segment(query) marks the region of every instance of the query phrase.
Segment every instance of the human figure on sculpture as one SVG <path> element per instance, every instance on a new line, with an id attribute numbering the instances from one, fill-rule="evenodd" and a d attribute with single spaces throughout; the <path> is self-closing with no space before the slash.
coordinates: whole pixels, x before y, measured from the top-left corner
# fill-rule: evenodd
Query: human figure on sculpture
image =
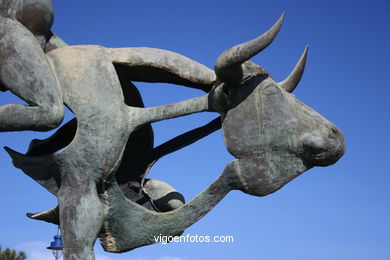
<path id="1" fill-rule="evenodd" d="M 4 92 L 8 90 L 29 104 L 29 106 L 18 104 L 11 104 L 0 106 L 0 132 L 29 130 L 40 131 L 46 131 L 56 128 L 62 122 L 64 114 L 63 102 L 57 80 L 50 63 L 44 53 L 65 44 L 50 31 L 54 18 L 51 0 L 0 0 L 0 90 Z"/>

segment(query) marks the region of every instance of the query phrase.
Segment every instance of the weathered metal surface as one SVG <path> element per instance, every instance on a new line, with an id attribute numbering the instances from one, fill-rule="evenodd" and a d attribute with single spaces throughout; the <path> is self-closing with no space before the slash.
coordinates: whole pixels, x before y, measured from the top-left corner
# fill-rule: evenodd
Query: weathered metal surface
<path id="1" fill-rule="evenodd" d="M 98 192 L 104 190 L 104 180 L 114 175 L 120 164 L 124 149 L 130 134 L 136 129 L 146 123 L 183 115 L 207 110 L 207 96 L 193 99 L 176 104 L 152 108 L 146 108 L 130 107 L 125 104 L 122 89 L 113 64 L 112 51 L 98 46 L 77 46 L 61 48 L 49 52 L 47 56 L 52 63 L 59 82 L 62 87 L 64 102 L 74 113 L 77 119 L 77 129 L 73 140 L 65 149 L 55 154 L 36 156 L 23 156 L 10 152 L 14 159 L 14 164 L 58 196 L 60 213 L 60 221 L 63 228 L 64 252 L 65 256 L 76 256 L 85 259 L 92 257 L 92 245 L 100 231 L 103 223 L 105 209 Z M 85 245 L 81 250 L 80 245 Z"/>
<path id="2" fill-rule="evenodd" d="M 105 197 L 108 210 L 107 216 L 104 221 L 101 242 L 106 251 L 121 252 L 145 245 L 155 243 L 151 237 L 161 235 L 173 235 L 193 224 L 208 212 L 231 190 L 237 189 L 251 195 L 264 196 L 275 191 L 311 167 L 318 165 L 325 166 L 336 162 L 342 155 L 345 149 L 343 136 L 337 128 L 313 110 L 301 103 L 285 90 L 293 90 L 302 75 L 307 53 L 307 49 L 290 76 L 280 87 L 263 68 L 247 60 L 258 52 L 258 47 L 245 51 L 246 59 L 239 59 L 235 56 L 243 47 L 251 49 L 250 44 L 246 43 L 223 53 L 216 63 L 219 67 L 214 92 L 220 95 L 213 103 L 221 112 L 224 138 L 228 150 L 236 159 L 227 165 L 219 178 L 210 186 L 193 200 L 176 210 L 164 213 L 155 213 L 127 200 L 118 190 L 117 184 L 113 181 L 107 181 Z M 217 64 L 228 64 L 229 77 L 222 79 L 218 77 L 221 72 L 225 76 L 223 65 Z M 272 41 L 276 34 L 267 32 L 258 38 Z M 229 55 L 235 59 L 234 69 L 230 66 Z M 269 44 L 250 41 L 264 46 Z M 280 26 L 282 20 L 279 20 L 276 26 Z M 123 214 L 127 214 L 121 218 L 115 217 Z M 224 88 L 218 92 L 218 88 Z"/>
<path id="3" fill-rule="evenodd" d="M 64 246 L 64 259 L 94 259 L 93 245 L 98 236 L 105 251 L 122 252 L 154 243 L 154 236 L 179 234 L 206 214 L 231 190 L 240 190 L 250 195 L 263 196 L 275 191 L 311 167 L 331 165 L 341 157 L 345 149 L 343 136 L 337 128 L 313 110 L 300 102 L 290 93 L 297 85 L 303 73 L 307 54 L 307 48 L 289 77 L 280 83 L 275 82 L 264 69 L 248 60 L 271 43 L 280 29 L 284 15 L 268 32 L 257 38 L 223 52 L 216 62 L 215 72 L 192 60 L 176 53 L 152 48 L 134 48 L 112 49 L 96 46 L 68 46 L 50 31 L 52 13 L 50 1 L 26 0 L 17 3 L 3 0 L 0 4 L 0 25 L 1 91 L 8 89 L 28 102 L 32 107 L 22 107 L 15 105 L 0 107 L 0 131 L 27 130 L 47 130 L 57 126 L 62 119 L 63 103 L 72 110 L 76 118 L 67 123 L 47 140 L 32 140 L 28 152 L 24 155 L 7 148 L 16 166 L 58 197 L 59 206 L 49 211 L 27 215 L 32 218 L 61 224 Z M 236 158 L 225 167 L 219 178 L 193 200 L 185 205 L 183 196 L 168 184 L 161 181 L 145 179 L 147 172 L 159 158 L 194 142 L 218 129 L 222 126 L 227 149 Z M 206 95 L 169 105 L 145 108 L 136 87 L 129 81 L 166 82 L 204 90 Z M 204 111 L 217 112 L 222 116 L 206 125 L 183 134 L 157 147 L 153 143 L 153 131 L 149 123 Z M 39 18 L 31 19 L 32 10 Z"/>

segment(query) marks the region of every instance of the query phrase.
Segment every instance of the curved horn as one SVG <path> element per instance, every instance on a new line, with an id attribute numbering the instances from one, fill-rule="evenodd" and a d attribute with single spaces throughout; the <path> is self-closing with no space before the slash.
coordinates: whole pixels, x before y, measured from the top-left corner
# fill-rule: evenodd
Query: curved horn
<path id="1" fill-rule="evenodd" d="M 306 46 L 306 47 L 298 62 L 293 70 L 288 77 L 284 80 L 278 83 L 280 87 L 287 91 L 287 92 L 291 92 L 295 89 L 299 82 L 303 74 L 307 58 L 308 46 Z"/>
<path id="2" fill-rule="evenodd" d="M 215 72 L 218 78 L 224 82 L 236 82 L 236 80 L 241 80 L 242 74 L 241 68 L 241 64 L 248 60 L 257 54 L 264 49 L 274 40 L 282 25 L 284 18 L 285 14 L 283 13 L 276 23 L 267 32 L 253 40 L 246 42 L 228 49 L 221 54 L 218 58 L 214 66 Z"/>

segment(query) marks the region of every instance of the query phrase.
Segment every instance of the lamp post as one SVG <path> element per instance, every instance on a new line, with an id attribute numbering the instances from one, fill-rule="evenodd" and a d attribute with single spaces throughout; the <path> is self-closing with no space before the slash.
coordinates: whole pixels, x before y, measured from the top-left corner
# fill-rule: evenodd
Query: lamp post
<path id="1" fill-rule="evenodd" d="M 60 231 L 60 230 L 59 226 L 58 229 L 57 233 L 54 237 L 54 241 L 51 242 L 49 247 L 46 248 L 52 250 L 52 252 L 55 258 L 55 260 L 59 260 L 60 259 L 62 255 L 62 251 L 63 247 L 62 242 Z"/>

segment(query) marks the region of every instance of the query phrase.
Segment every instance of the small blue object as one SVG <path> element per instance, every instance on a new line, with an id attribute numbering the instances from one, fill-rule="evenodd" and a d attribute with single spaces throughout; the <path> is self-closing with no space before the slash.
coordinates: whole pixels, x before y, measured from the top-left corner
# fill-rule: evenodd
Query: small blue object
<path id="1" fill-rule="evenodd" d="M 63 248 L 61 235 L 55 235 L 54 237 L 54 241 L 50 243 L 50 246 L 46 248 L 48 249 L 53 250 L 62 250 Z"/>

